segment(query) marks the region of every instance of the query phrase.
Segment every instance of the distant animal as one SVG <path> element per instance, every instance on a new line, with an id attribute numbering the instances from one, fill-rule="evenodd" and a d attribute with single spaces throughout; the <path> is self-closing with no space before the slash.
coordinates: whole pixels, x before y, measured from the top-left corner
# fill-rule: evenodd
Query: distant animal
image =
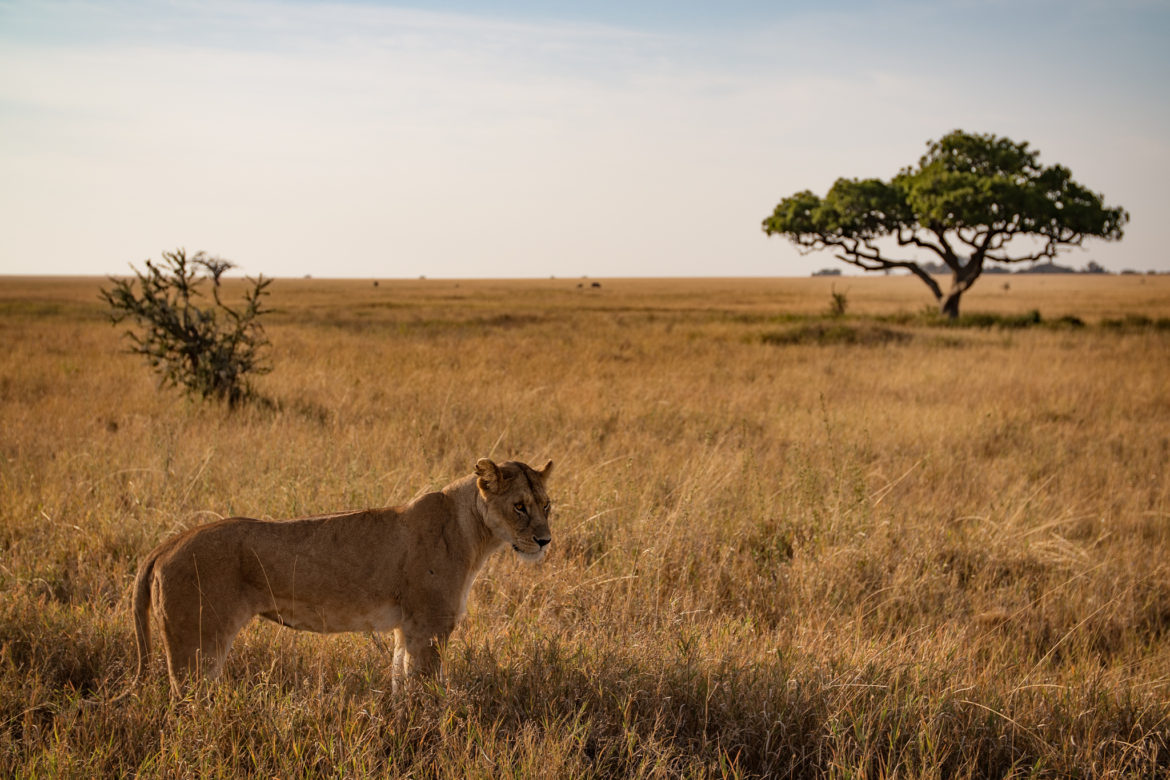
<path id="1" fill-rule="evenodd" d="M 213 679 L 220 674 L 228 650 L 237 633 L 257 615 L 287 627 L 321 633 L 394 631 L 392 677 L 395 690 L 410 675 L 440 676 L 440 649 L 465 612 L 468 594 L 479 571 L 492 553 L 510 546 L 522 560 L 541 561 L 550 543 L 550 500 L 545 487 L 553 470 L 551 460 L 538 470 L 518 461 L 498 464 L 487 458 L 477 461 L 474 473 L 400 507 L 364 510 L 285 521 L 230 518 L 197 527 L 162 542 L 141 563 L 134 586 L 133 607 L 138 656 L 136 682 L 145 681 L 150 653 L 149 613 L 153 610 L 161 629 L 172 695 L 179 697 L 194 679 Z"/>

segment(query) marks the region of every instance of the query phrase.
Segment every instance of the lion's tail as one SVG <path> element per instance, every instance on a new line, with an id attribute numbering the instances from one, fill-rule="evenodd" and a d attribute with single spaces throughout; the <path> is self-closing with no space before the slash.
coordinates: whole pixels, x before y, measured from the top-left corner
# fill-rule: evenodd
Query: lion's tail
<path id="1" fill-rule="evenodd" d="M 151 649 L 149 630 L 149 614 L 151 606 L 151 591 L 153 582 L 154 566 L 158 555 L 152 554 L 142 563 L 136 576 L 133 599 L 133 609 L 137 651 L 137 667 L 133 684 L 135 688 L 146 678 L 146 667 L 149 660 Z"/>

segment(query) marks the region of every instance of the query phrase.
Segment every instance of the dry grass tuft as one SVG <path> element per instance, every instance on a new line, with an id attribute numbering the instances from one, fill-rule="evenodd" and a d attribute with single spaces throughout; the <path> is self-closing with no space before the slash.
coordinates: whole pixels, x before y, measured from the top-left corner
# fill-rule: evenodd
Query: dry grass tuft
<path id="1" fill-rule="evenodd" d="M 897 278 L 848 281 L 849 315 L 823 320 L 828 280 L 607 280 L 599 290 L 565 282 L 275 282 L 274 371 L 258 387 L 279 406 L 231 413 L 160 392 L 103 319 L 95 280 L 3 280 L 0 301 L 0 585 L 0 776 L 731 776 L 972 777 L 1159 776 L 1170 773 L 1170 411 L 1170 279 L 1144 278 L 1013 279 L 1010 291 L 976 287 L 964 306 L 989 322 L 944 329 L 923 316 L 917 287 Z M 80 701 L 120 693 L 134 664 L 128 591 L 138 558 L 164 536 L 222 515 L 284 516 L 401 502 L 468 472 L 482 455 L 556 460 L 553 554 L 536 569 L 500 556 L 477 582 L 467 621 L 447 650 L 450 690 L 421 687 L 391 697 L 388 658 L 364 635 L 321 637 L 255 624 L 243 632 L 212 695 L 171 707 L 160 664 L 157 681 L 118 705 L 83 706 Z"/>

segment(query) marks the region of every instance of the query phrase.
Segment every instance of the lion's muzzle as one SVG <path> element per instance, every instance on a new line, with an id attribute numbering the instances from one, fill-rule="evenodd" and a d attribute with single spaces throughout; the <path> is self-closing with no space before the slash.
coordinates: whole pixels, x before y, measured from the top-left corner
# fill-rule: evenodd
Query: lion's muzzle
<path id="1" fill-rule="evenodd" d="M 512 545 L 513 550 L 523 559 L 529 562 L 535 562 L 541 560 L 545 555 L 547 546 L 551 541 L 551 537 L 539 537 L 533 536 L 528 544 L 521 546 L 523 542 L 514 542 Z"/>

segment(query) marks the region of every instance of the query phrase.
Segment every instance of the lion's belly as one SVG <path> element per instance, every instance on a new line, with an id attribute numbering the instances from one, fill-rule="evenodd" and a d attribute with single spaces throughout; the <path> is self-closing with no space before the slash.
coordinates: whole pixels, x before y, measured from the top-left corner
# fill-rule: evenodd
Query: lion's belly
<path id="1" fill-rule="evenodd" d="M 392 630 L 400 625 L 403 619 L 403 612 L 400 606 L 381 605 L 362 609 L 351 608 L 347 613 L 332 616 L 330 631 L 373 631 L 382 632 Z"/>
<path id="2" fill-rule="evenodd" d="M 403 617 L 402 607 L 388 603 L 364 606 L 348 605 L 343 607 L 333 606 L 328 607 L 297 602 L 279 603 L 277 609 L 261 613 L 262 617 L 295 629 L 326 633 L 358 631 L 365 632 L 372 631 L 383 632 L 392 630 L 401 624 Z"/>

